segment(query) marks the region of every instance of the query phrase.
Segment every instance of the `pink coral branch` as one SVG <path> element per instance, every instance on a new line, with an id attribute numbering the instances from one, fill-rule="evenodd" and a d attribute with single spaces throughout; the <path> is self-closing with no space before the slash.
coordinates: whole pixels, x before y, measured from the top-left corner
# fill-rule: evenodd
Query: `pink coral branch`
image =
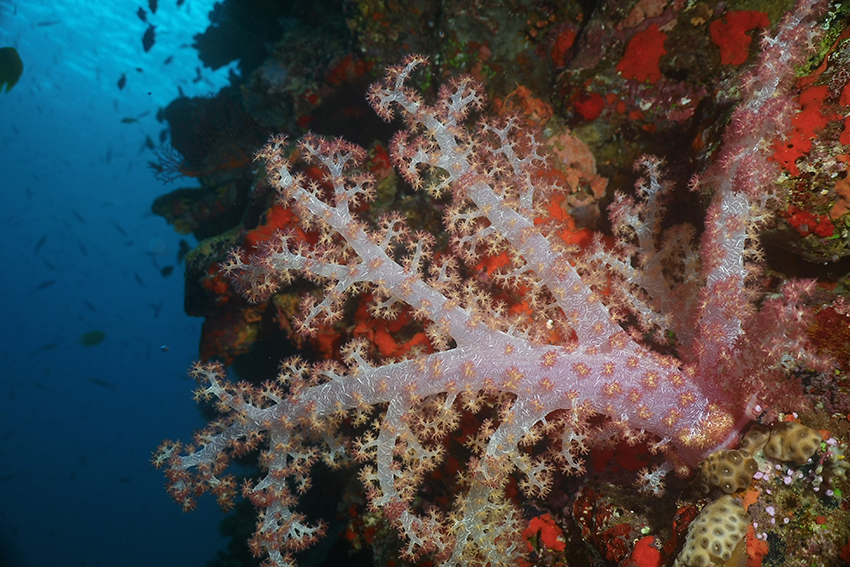
<path id="1" fill-rule="evenodd" d="M 443 565 L 504 564 L 522 550 L 520 513 L 503 494 L 509 473 L 519 471 L 526 494 L 543 495 L 549 490 L 553 466 L 581 473 L 581 454 L 594 439 L 587 418 L 607 415 L 606 428 L 635 437 L 651 432 L 673 461 L 693 463 L 736 433 L 747 418 L 748 403 L 793 402 L 776 392 L 783 355 L 791 350 L 806 362 L 804 290 L 796 284 L 756 308 L 750 276 L 754 268 L 755 232 L 773 192 L 766 150 L 758 142 L 793 110 L 783 90 L 798 36 L 811 28 L 802 14 L 813 4 L 805 1 L 766 44 L 717 163 L 699 183 L 714 189 L 701 242 L 689 226 L 662 231 L 664 185 L 660 160 L 643 158 L 646 175 L 635 199 L 618 196 L 611 210 L 617 244 L 574 256 L 551 229 L 534 221 L 557 188 L 542 183 L 535 171 L 544 162 L 535 133 L 513 118 L 470 129 L 463 122 L 483 105 L 480 86 L 466 77 L 444 85 L 432 106 L 407 84 L 411 72 L 426 60 L 411 56 L 368 91 L 374 111 L 389 121 L 398 111 L 407 126 L 391 143 L 391 162 L 414 187 L 452 195 L 445 223 L 458 259 L 432 260 L 433 236 L 410 234 L 399 217 L 388 217 L 373 231 L 352 212 L 355 203 L 373 198 L 373 179 L 351 173 L 366 153 L 349 142 L 308 136 L 299 143 L 300 153 L 323 170 L 328 188 L 309 181 L 284 158 L 285 138 L 276 136 L 259 154 L 281 199 L 321 234 L 316 245 L 298 244 L 291 235 L 279 234 L 252 257 L 236 250 L 224 269 L 251 300 L 263 301 L 298 276 L 324 284 L 322 300 L 304 305 L 299 325 L 304 334 L 339 317 L 346 296 L 368 290 L 376 298 L 375 313 L 392 313 L 395 304 L 406 304 L 425 325 L 436 351 L 380 365 L 367 360 L 362 342 L 344 347 L 343 365 L 327 363 L 312 368 L 296 360 L 284 363 L 277 383 L 260 389 L 227 383 L 222 366 L 197 366 L 201 397 L 216 401 L 223 418 L 197 436 L 196 446 L 164 443 L 154 462 L 167 468 L 171 494 L 189 509 L 199 494 L 212 490 L 224 504 L 233 496 L 232 479 L 222 475 L 229 458 L 263 446 L 264 478 L 242 490 L 262 511 L 251 548 L 271 565 L 292 565 L 290 554 L 313 542 L 324 530 L 294 512 L 298 495 L 309 487 L 309 471 L 320 455 L 333 466 L 350 457 L 360 461 L 371 504 L 396 524 L 408 543 L 409 557 L 432 551 Z M 419 513 L 412 504 L 424 474 L 442 461 L 440 439 L 458 426 L 461 408 L 477 408 L 484 397 L 497 401 L 498 423 L 486 423 L 469 445 L 474 456 L 465 475 L 466 489 L 450 513 Z M 487 250 L 508 250 L 512 262 L 497 278 L 505 287 L 526 289 L 534 314 L 521 320 L 506 315 L 474 280 L 462 280 L 455 266 Z M 620 324 L 627 314 L 644 330 L 676 333 L 679 358 L 657 352 L 639 333 Z M 374 406 L 383 407 L 369 431 L 352 442 L 337 429 L 343 416 L 365 416 Z M 523 448 L 543 436 L 548 441 L 540 456 Z"/>

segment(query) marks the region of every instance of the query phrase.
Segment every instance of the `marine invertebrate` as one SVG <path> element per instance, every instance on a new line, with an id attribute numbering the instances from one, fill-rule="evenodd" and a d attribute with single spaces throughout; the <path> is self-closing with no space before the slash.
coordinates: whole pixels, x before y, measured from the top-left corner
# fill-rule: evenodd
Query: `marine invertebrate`
<path id="1" fill-rule="evenodd" d="M 318 237 L 314 245 L 300 241 L 293 231 L 278 233 L 252 254 L 235 250 L 223 270 L 249 300 L 264 301 L 299 276 L 323 284 L 323 295 L 306 299 L 296 326 L 306 335 L 341 318 L 345 299 L 368 290 L 373 315 L 390 318 L 405 305 L 423 325 L 433 352 L 410 352 L 405 359 L 379 364 L 367 357 L 367 344 L 357 340 L 342 348 L 342 361 L 308 365 L 299 360 L 284 361 L 277 382 L 258 387 L 227 382 L 221 365 L 197 365 L 193 372 L 201 383 L 198 397 L 214 401 L 223 415 L 188 446 L 166 441 L 153 460 L 166 469 L 171 495 L 189 510 L 202 492 L 211 491 L 227 506 L 235 492 L 234 478 L 225 474 L 228 459 L 262 447 L 263 477 L 242 491 L 261 511 L 251 548 L 273 565 L 291 565 L 289 553 L 311 544 L 325 529 L 297 513 L 297 498 L 310 488 L 310 469 L 320 458 L 332 466 L 355 459 L 371 505 L 398 527 L 410 558 L 431 552 L 442 565 L 506 565 L 523 549 L 521 514 L 504 492 L 513 474 L 527 496 L 544 496 L 549 491 L 554 466 L 575 474 L 583 471 L 580 455 L 591 443 L 617 434 L 633 440 L 651 433 L 659 439 L 657 446 L 680 468 L 733 440 L 750 418 L 753 404 L 794 405 L 796 388 L 783 375 L 789 352 L 800 363 L 818 364 L 806 346 L 806 283 L 794 282 L 756 304 L 757 231 L 776 192 L 770 182 L 777 170 L 764 144 L 794 113 L 786 90 L 801 40 L 811 31 L 810 12 L 815 3 L 804 1 L 779 27 L 743 88 L 744 100 L 734 114 L 716 164 L 694 183 L 712 194 L 701 240 L 684 224 L 664 230 L 662 161 L 647 156 L 639 162 L 646 174 L 635 197 L 618 196 L 610 211 L 615 243 L 606 247 L 600 238 L 585 255 L 575 254 L 560 238 L 560 224 L 539 222 L 557 189 L 534 174 L 544 162 L 535 132 L 517 119 L 484 120 L 473 129 L 465 121 L 484 106 L 480 87 L 468 76 L 447 83 L 430 106 L 408 82 L 424 58 L 411 56 L 369 89 L 369 102 L 387 121 L 399 112 L 407 127 L 395 135 L 390 150 L 391 163 L 413 187 L 448 200 L 444 223 L 452 248 L 438 257 L 433 234 L 410 232 L 397 214 L 371 227 L 353 211 L 374 196 L 371 176 L 351 173 L 366 151 L 348 142 L 307 136 L 298 145 L 301 156 L 324 173 L 321 184 L 292 167 L 286 153 L 287 138 L 276 135 L 259 154 L 280 197 Z M 487 403 L 494 409 L 467 443 L 472 455 L 460 473 L 463 487 L 450 510 L 421 505 L 418 492 L 424 479 L 443 459 L 443 441 L 458 425 L 462 411 L 476 412 Z M 509 262 L 492 276 L 495 285 L 520 296 L 529 309 L 516 314 L 473 278 L 463 278 L 458 266 L 494 254 L 506 254 Z M 605 415 L 601 430 L 590 427 L 588 419 Z M 350 438 L 348 426 L 371 426 Z M 661 344 L 675 334 L 676 345 Z"/>

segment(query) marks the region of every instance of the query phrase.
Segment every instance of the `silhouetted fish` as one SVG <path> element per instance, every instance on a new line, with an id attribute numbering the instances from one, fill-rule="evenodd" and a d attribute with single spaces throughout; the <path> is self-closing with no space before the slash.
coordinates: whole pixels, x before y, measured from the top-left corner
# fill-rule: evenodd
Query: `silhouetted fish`
<path id="1" fill-rule="evenodd" d="M 41 249 L 46 242 L 47 240 L 47 235 L 43 235 L 38 241 L 36 245 L 34 250 L 34 254 L 38 254 Z"/>
<path id="2" fill-rule="evenodd" d="M 8 92 L 13 88 L 20 78 L 23 72 L 23 63 L 17 51 L 14 47 L 4 47 L 0 49 L 0 93 L 4 92 Z"/>
<path id="3" fill-rule="evenodd" d="M 149 0 L 149 2 L 148 2 L 150 10 L 152 14 L 155 14 L 158 6 L 158 0 Z"/>
<path id="4" fill-rule="evenodd" d="M 105 380 L 98 378 L 90 377 L 86 379 L 91 383 L 98 386 L 111 389 L 114 391 L 117 391 L 115 384 Z"/>
<path id="5" fill-rule="evenodd" d="M 117 83 L 119 90 L 121 90 L 125 87 L 126 83 L 126 76 L 123 72 Z"/>
<path id="6" fill-rule="evenodd" d="M 189 244 L 185 239 L 181 239 L 179 243 L 179 247 L 177 257 L 178 262 L 182 262 L 186 255 L 190 252 L 191 248 Z"/>
<path id="7" fill-rule="evenodd" d="M 46 288 L 52 286 L 57 283 L 57 280 L 53 279 L 51 279 L 43 282 L 37 286 L 36 285 L 36 290 L 41 290 Z"/>
<path id="8" fill-rule="evenodd" d="M 145 10 L 141 7 L 140 6 L 137 12 L 137 15 L 141 21 L 147 23 L 147 14 Z"/>
<path id="9" fill-rule="evenodd" d="M 145 52 L 150 51 L 155 41 L 155 27 L 151 24 L 145 32 L 142 39 L 143 47 Z"/>
<path id="10" fill-rule="evenodd" d="M 94 346 L 99 344 L 103 341 L 106 336 L 104 332 L 97 330 L 93 330 L 95 331 L 90 331 L 84 334 L 80 337 L 79 342 L 82 346 L 89 347 Z"/>

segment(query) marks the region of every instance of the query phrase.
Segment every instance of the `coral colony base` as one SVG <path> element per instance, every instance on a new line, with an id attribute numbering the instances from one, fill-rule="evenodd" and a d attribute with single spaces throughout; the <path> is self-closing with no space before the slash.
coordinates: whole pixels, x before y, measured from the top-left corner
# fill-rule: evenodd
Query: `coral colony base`
<path id="1" fill-rule="evenodd" d="M 711 197 L 700 238 L 685 224 L 662 230 L 665 188 L 660 160 L 648 156 L 638 162 L 644 176 L 635 198 L 618 195 L 609 211 L 615 240 L 596 239 L 591 249 L 577 253 L 560 239 L 558 222 L 547 218 L 546 203 L 560 190 L 535 175 L 544 164 L 538 136 L 517 119 L 483 120 L 475 129 L 466 124 L 468 116 L 485 108 L 480 87 L 469 77 L 444 84 L 434 105 L 427 105 L 407 81 L 424 59 L 412 55 L 369 89 L 368 101 L 385 121 L 400 113 L 406 127 L 391 141 L 391 163 L 413 187 L 450 200 L 444 219 L 452 250 L 436 255 L 433 234 L 410 234 L 400 216 L 389 216 L 377 227 L 366 226 L 353 210 L 374 197 L 373 179 L 351 171 L 364 157 L 364 150 L 345 141 L 306 136 L 297 146 L 303 159 L 324 169 L 323 185 L 291 170 L 284 136 L 273 138 L 258 154 L 281 198 L 319 239 L 312 245 L 280 232 L 253 256 L 235 250 L 223 270 L 250 301 L 263 301 L 300 276 L 323 285 L 322 297 L 305 303 L 297 325 L 305 335 L 341 317 L 342 304 L 350 294 L 372 293 L 374 315 L 390 318 L 404 305 L 425 326 L 431 348 L 379 366 L 366 358 L 367 344 L 355 341 L 344 347 L 341 361 L 310 365 L 294 359 L 283 362 L 277 382 L 260 387 L 228 382 L 221 364 L 197 365 L 192 372 L 202 385 L 197 398 L 214 402 L 223 416 L 197 435 L 193 445 L 165 441 L 153 461 L 166 471 L 170 494 L 188 511 L 203 492 L 211 491 L 226 508 L 236 493 L 235 478 L 224 472 L 232 458 L 261 448 L 262 479 L 241 491 L 261 511 L 250 549 L 274 566 L 292 565 L 291 553 L 311 545 L 325 530 L 323 523 L 312 525 L 297 510 L 298 497 L 309 488 L 311 469 L 319 459 L 332 466 L 357 461 L 371 506 L 400 529 L 408 558 L 431 552 L 439 565 L 510 565 L 525 551 L 521 536 L 525 520 L 504 489 L 513 474 L 528 497 L 543 497 L 549 492 L 554 469 L 580 475 L 588 446 L 619 436 L 633 439 L 651 435 L 669 462 L 650 479 L 656 486 L 666 471 L 686 472 L 711 452 L 734 443 L 759 406 L 791 411 L 800 403 L 799 386 L 786 375 L 788 366 L 822 367 L 807 347 L 805 298 L 811 283 L 788 282 L 780 294 L 765 297 L 756 280 L 760 258 L 756 235 L 776 195 L 777 165 L 769 161 L 769 141 L 786 129 L 795 109 L 788 93 L 794 66 L 815 32 L 810 17 L 817 2 L 802 1 L 763 42 L 758 62 L 742 83 L 742 102 L 734 112 L 714 165 L 692 185 Z M 467 442 L 472 456 L 462 469 L 464 490 L 448 511 L 417 502 L 424 475 L 442 463 L 444 438 L 458 427 L 462 411 L 476 412 L 486 403 L 497 410 Z M 510 263 L 495 276 L 496 285 L 521 297 L 528 309 L 510 310 L 474 280 L 462 278 L 461 266 L 487 254 L 505 254 Z"/>

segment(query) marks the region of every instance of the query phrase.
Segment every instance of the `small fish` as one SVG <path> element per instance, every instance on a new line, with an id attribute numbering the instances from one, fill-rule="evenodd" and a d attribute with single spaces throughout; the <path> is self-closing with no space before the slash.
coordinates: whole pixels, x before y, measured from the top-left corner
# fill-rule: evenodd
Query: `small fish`
<path id="1" fill-rule="evenodd" d="M 191 251 L 191 247 L 185 239 L 181 239 L 179 243 L 179 247 L 177 257 L 177 262 L 182 262 L 186 255 Z"/>
<path id="2" fill-rule="evenodd" d="M 107 150 L 107 152 L 105 156 L 105 160 L 107 164 L 111 163 L 112 155 L 112 146 L 110 145 Z"/>
<path id="3" fill-rule="evenodd" d="M 158 6 L 158 0 L 149 0 L 148 3 L 150 10 L 152 14 L 155 14 Z"/>
<path id="4" fill-rule="evenodd" d="M 164 306 L 164 302 L 161 302 L 157 304 L 151 303 L 149 303 L 149 307 L 151 307 L 154 311 L 154 318 L 158 318 L 159 315 L 163 306 Z"/>
<path id="5" fill-rule="evenodd" d="M 122 236 L 127 237 L 128 237 L 128 233 L 115 221 L 112 221 L 112 223 L 115 228 Z"/>
<path id="6" fill-rule="evenodd" d="M 81 251 L 84 256 L 88 256 L 88 254 L 87 250 L 82 241 L 79 241 L 79 246 Z"/>
<path id="7" fill-rule="evenodd" d="M 142 287 L 146 287 L 146 285 L 139 274 L 137 273 L 139 272 L 134 272 L 134 277 L 138 284 L 139 283 Z"/>
<path id="8" fill-rule="evenodd" d="M 91 383 L 100 387 L 108 388 L 114 390 L 112 391 L 117 391 L 117 387 L 112 383 L 108 381 L 98 378 L 90 377 L 86 379 Z"/>
<path id="9" fill-rule="evenodd" d="M 143 144 L 140 149 L 140 153 L 147 149 L 148 150 L 155 151 L 155 145 L 153 141 L 149 135 L 146 135 L 145 140 Z"/>
<path id="10" fill-rule="evenodd" d="M 137 118 L 133 117 L 125 117 L 120 120 L 121 123 L 126 124 L 138 123 L 139 122 Z"/>
<path id="11" fill-rule="evenodd" d="M 34 254 L 38 254 L 42 247 L 43 247 L 47 240 L 48 237 L 45 233 L 38 241 L 36 245 L 34 250 Z"/>
<path id="12" fill-rule="evenodd" d="M 142 22 L 147 23 L 147 14 L 145 10 L 141 7 L 140 6 L 136 14 Z"/>
<path id="13" fill-rule="evenodd" d="M 196 74 L 195 78 L 192 79 L 192 82 L 196 84 L 203 80 L 203 79 L 200 67 L 196 67 Z"/>
<path id="14" fill-rule="evenodd" d="M 61 23 L 61 20 L 47 20 L 49 21 L 44 21 L 36 23 L 36 26 L 41 27 L 48 27 Z"/>
<path id="15" fill-rule="evenodd" d="M 142 41 L 143 47 L 145 52 L 149 52 L 154 44 L 155 40 L 155 26 L 149 23 L 149 26 L 145 32 L 143 36 Z"/>
<path id="16" fill-rule="evenodd" d="M 163 277 L 167 277 L 171 275 L 172 274 L 174 270 L 174 266 L 164 266 L 160 271 Z"/>
<path id="17" fill-rule="evenodd" d="M 14 47 L 4 47 L 0 49 L 0 93 L 6 92 L 7 93 L 13 88 L 23 74 L 24 65 L 17 51 Z"/>
<path id="18" fill-rule="evenodd" d="M 185 94 L 180 85 L 177 85 L 179 96 L 182 98 L 186 98 L 185 95 Z"/>
<path id="19" fill-rule="evenodd" d="M 57 279 L 50 279 L 52 280 L 47 280 L 36 286 L 36 290 L 40 290 L 45 289 L 54 285 L 57 283 Z"/>
<path id="20" fill-rule="evenodd" d="M 89 301 L 88 300 L 84 300 L 84 303 L 87 308 L 91 311 L 93 312 L 97 312 L 97 310 L 95 306 Z"/>
<path id="21" fill-rule="evenodd" d="M 123 72 L 117 83 L 119 90 L 123 90 L 126 84 L 127 78 L 126 80 L 126 76 Z"/>
<path id="22" fill-rule="evenodd" d="M 174 56 L 172 55 L 165 59 L 163 64 L 166 65 L 168 65 L 173 62 Z"/>
<path id="23" fill-rule="evenodd" d="M 82 224 L 86 224 L 86 220 L 85 219 L 80 213 L 73 209 L 71 209 L 71 211 L 75 218 Z"/>
<path id="24" fill-rule="evenodd" d="M 79 340 L 79 343 L 85 347 L 89 347 L 94 346 L 99 344 L 103 341 L 106 336 L 104 332 L 97 330 L 93 330 L 95 331 L 90 331 L 82 335 Z"/>
<path id="25" fill-rule="evenodd" d="M 166 128 L 161 131 L 159 135 L 159 139 L 160 143 L 164 143 L 167 141 L 168 137 L 168 129 Z"/>
<path id="26" fill-rule="evenodd" d="M 41 351 L 46 351 L 54 349 L 59 346 L 59 342 L 52 342 L 54 343 L 49 343 L 40 347 L 38 350 Z"/>
<path id="27" fill-rule="evenodd" d="M 164 352 L 167 352 L 171 349 L 166 345 L 162 345 L 160 348 L 160 350 Z"/>

